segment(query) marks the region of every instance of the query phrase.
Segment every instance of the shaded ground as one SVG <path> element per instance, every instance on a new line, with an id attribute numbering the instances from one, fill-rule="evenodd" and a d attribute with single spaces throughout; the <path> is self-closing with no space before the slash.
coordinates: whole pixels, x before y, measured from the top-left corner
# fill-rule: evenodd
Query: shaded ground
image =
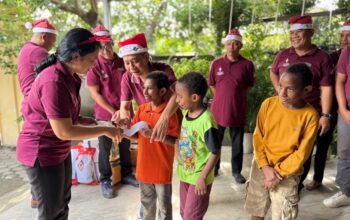
<path id="1" fill-rule="evenodd" d="M 113 199 L 104 199 L 100 194 L 100 190 L 99 186 L 92 186 L 80 185 L 72 188 L 72 200 L 70 204 L 70 219 L 101 219 L 134 220 L 136 215 L 139 203 L 139 190 L 130 186 L 119 185 L 115 188 L 118 192 L 118 196 Z M 8 192 L 5 194 L 0 194 L 0 219 L 37 219 L 37 211 L 29 207 L 30 199 L 29 185 L 25 181 L 24 173 L 14 159 L 15 152 L 11 150 L 0 148 L 0 185 L 0 192 Z M 229 162 L 230 158 L 230 147 L 224 147 L 222 153 L 223 160 L 220 176 L 216 178 L 213 186 L 209 208 L 205 220 L 231 220 L 250 219 L 248 215 L 243 211 L 244 185 L 234 185 Z M 327 161 L 327 168 L 324 183 L 325 185 L 318 190 L 311 192 L 303 190 L 301 194 L 301 199 L 299 205 L 299 215 L 298 219 L 304 220 L 324 220 L 328 219 L 337 220 L 350 220 L 350 207 L 346 207 L 334 209 L 327 208 L 322 204 L 322 200 L 334 194 L 339 189 L 334 185 L 334 180 L 336 172 L 336 159 L 334 158 Z M 173 207 L 174 219 L 180 219 L 179 214 L 179 202 L 178 181 L 175 174 L 173 184 Z M 249 154 L 244 157 L 244 167 L 243 174 L 248 178 L 252 156 Z M 5 166 L 11 169 L 9 173 L 1 169 Z M 13 176 L 10 180 L 4 179 L 3 176 Z M 22 186 L 16 186 L 17 182 L 22 184 Z"/>

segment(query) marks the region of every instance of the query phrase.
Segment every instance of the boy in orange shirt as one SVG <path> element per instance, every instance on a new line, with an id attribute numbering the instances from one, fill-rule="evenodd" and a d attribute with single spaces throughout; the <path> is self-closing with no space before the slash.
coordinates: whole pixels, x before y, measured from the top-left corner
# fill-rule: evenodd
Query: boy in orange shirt
<path id="1" fill-rule="evenodd" d="M 305 93 L 309 92 L 312 88 L 312 73 L 309 67 L 303 63 L 297 63 L 289 66 L 280 78 L 278 96 L 272 97 L 265 100 L 262 104 L 257 117 L 255 132 L 253 136 L 254 152 L 255 156 L 252 165 L 245 203 L 245 210 L 252 216 L 251 220 L 263 220 L 271 204 L 272 204 L 272 220 L 285 219 L 296 219 L 298 211 L 298 185 L 300 180 L 300 176 L 303 172 L 303 165 L 311 153 L 317 133 L 318 125 L 318 114 L 314 108 L 303 99 Z"/>
<path id="2" fill-rule="evenodd" d="M 148 103 L 140 105 L 133 120 L 132 124 L 142 121 L 146 122 L 150 129 L 144 129 L 134 136 L 138 141 L 138 154 L 136 170 L 136 179 L 140 182 L 141 196 L 141 202 L 143 209 L 143 220 L 152 220 L 156 219 L 157 200 L 158 200 L 158 219 L 172 219 L 172 204 L 171 200 L 172 194 L 172 180 L 174 153 L 174 145 L 176 140 L 179 135 L 179 123 L 177 115 L 173 114 L 169 121 L 167 136 L 164 142 L 157 142 L 159 141 L 150 142 L 151 133 L 167 104 L 164 98 L 170 85 L 167 75 L 161 71 L 155 71 L 146 77 L 143 93 Z"/>

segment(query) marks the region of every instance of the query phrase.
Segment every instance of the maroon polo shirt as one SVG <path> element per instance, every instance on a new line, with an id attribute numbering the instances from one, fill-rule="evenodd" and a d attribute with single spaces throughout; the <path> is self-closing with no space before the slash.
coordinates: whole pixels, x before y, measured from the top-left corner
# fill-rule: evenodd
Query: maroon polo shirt
<path id="1" fill-rule="evenodd" d="M 119 110 L 120 106 L 121 88 L 122 76 L 125 71 L 123 59 L 122 59 L 115 55 L 117 57 L 113 60 L 108 60 L 101 56 L 98 56 L 95 67 L 90 70 L 87 75 L 87 86 L 99 86 L 100 89 L 99 92 L 107 102 L 117 110 Z M 95 102 L 94 108 L 95 114 L 96 119 L 110 121 L 112 116 L 109 112 Z"/>
<path id="2" fill-rule="evenodd" d="M 346 77 L 345 88 L 345 94 L 348 107 L 350 107 L 350 76 L 349 78 L 350 70 L 350 46 L 348 46 L 342 50 L 337 66 L 337 73 L 340 74 L 346 74 L 347 78 Z"/>
<path id="3" fill-rule="evenodd" d="M 336 67 L 337 64 L 341 53 L 341 49 L 334 51 L 329 54 L 332 61 L 334 67 Z"/>
<path id="4" fill-rule="evenodd" d="M 54 133 L 48 119 L 71 118 L 74 125 L 78 122 L 80 107 L 80 100 L 79 91 L 81 84 L 80 78 L 75 74 L 73 75 L 67 72 L 61 63 L 57 61 L 58 62 L 42 71 L 33 84 L 31 90 L 25 99 L 27 104 L 23 106 L 22 110 L 25 120 L 20 134 L 18 139 L 16 151 L 17 153 L 17 160 L 23 164 L 32 167 L 38 157 L 41 166 L 55 165 L 63 162 L 70 152 L 71 141 L 60 140 Z"/>
<path id="5" fill-rule="evenodd" d="M 121 88 L 121 101 L 130 101 L 135 98 L 136 103 L 139 105 L 146 103 L 146 100 L 143 94 L 144 84 L 140 77 L 134 75 L 128 72 L 127 72 L 123 75 L 122 79 Z M 169 65 L 163 63 L 157 62 L 150 62 L 149 64 L 150 70 L 150 72 L 158 70 L 161 71 L 165 72 L 168 76 L 171 86 L 176 80 L 176 78 L 172 69 Z"/>
<path id="6" fill-rule="evenodd" d="M 279 76 L 286 70 L 289 65 L 297 63 L 306 63 L 311 69 L 313 74 L 313 78 L 312 91 L 305 94 L 304 99 L 309 103 L 320 113 L 322 111 L 321 107 L 320 98 L 320 86 L 333 86 L 334 82 L 333 65 L 330 56 L 324 51 L 313 45 L 314 48 L 306 54 L 302 56 L 297 55 L 296 50 L 292 47 L 283 50 L 278 53 L 271 67 L 271 71 L 275 74 Z"/>
<path id="7" fill-rule="evenodd" d="M 20 88 L 24 97 L 27 96 L 35 79 L 34 69 L 35 65 L 39 64 L 44 58 L 48 57 L 48 51 L 44 48 L 32 42 L 28 41 L 24 45 L 20 52 L 18 59 L 18 77 Z"/>
<path id="8" fill-rule="evenodd" d="M 211 65 L 208 84 L 215 87 L 215 92 L 211 108 L 211 110 L 216 121 L 220 126 L 227 127 L 244 127 L 246 122 L 247 108 L 247 96 L 248 88 L 254 86 L 255 82 L 255 69 L 252 62 L 241 56 L 235 62 L 231 62 L 226 55 L 214 60 Z"/>

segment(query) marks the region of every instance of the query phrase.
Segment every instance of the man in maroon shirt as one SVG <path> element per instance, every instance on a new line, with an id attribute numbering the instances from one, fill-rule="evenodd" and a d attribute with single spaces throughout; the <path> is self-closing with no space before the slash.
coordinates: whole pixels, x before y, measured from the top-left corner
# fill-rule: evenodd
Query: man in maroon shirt
<path id="1" fill-rule="evenodd" d="M 343 48 L 337 64 L 336 73 L 336 95 L 339 106 L 338 117 L 337 132 L 337 150 L 339 159 L 337 165 L 337 173 L 335 182 L 336 182 L 340 189 L 339 191 L 332 196 L 322 201 L 326 207 L 333 208 L 350 205 L 350 137 L 350 113 L 349 109 L 350 105 L 350 76 L 349 78 L 350 70 L 350 46 L 346 46 L 348 47 Z"/>
<path id="2" fill-rule="evenodd" d="M 209 84 L 213 92 L 214 96 L 211 110 L 215 119 L 218 124 L 218 128 L 221 135 L 221 143 L 227 126 L 230 130 L 230 134 L 232 143 L 232 150 L 231 161 L 232 173 L 236 182 L 242 184 L 246 182 L 246 180 L 241 174 L 243 159 L 243 143 L 244 127 L 246 122 L 247 108 L 247 94 L 249 90 L 255 84 L 255 69 L 253 63 L 240 55 L 239 52 L 243 45 L 242 42 L 242 37 L 237 29 L 232 29 L 223 41 L 226 51 L 225 56 L 216 59 L 212 62 L 209 77 Z M 220 166 L 220 159 L 215 167 L 215 173 L 217 176 Z"/>
<path id="3" fill-rule="evenodd" d="M 34 68 L 44 59 L 48 56 L 48 51 L 53 47 L 56 40 L 57 31 L 53 25 L 46 19 L 42 19 L 31 22 L 33 23 L 26 23 L 26 28 L 32 29 L 33 33 L 30 41 L 26 42 L 22 48 L 19 55 L 18 60 L 18 78 L 21 91 L 24 97 L 28 95 L 33 83 L 35 79 Z M 32 189 L 31 191 L 32 194 L 31 207 L 35 209 L 38 205 L 36 198 Z M 22 102 L 22 107 L 24 104 Z"/>
<path id="4" fill-rule="evenodd" d="M 102 47 L 97 58 L 95 66 L 87 73 L 87 82 L 91 95 L 95 102 L 94 109 L 95 113 L 95 117 L 99 122 L 111 124 L 112 117 L 119 114 L 121 90 L 121 85 L 122 77 L 125 71 L 123 60 L 113 51 L 113 42 L 110 38 L 110 42 L 101 42 Z M 106 136 L 98 136 L 99 144 L 99 166 L 101 187 L 102 195 L 106 198 L 113 198 L 114 194 L 111 182 L 111 177 L 112 173 L 109 161 L 110 152 L 113 145 L 112 140 Z M 123 139 L 119 144 L 119 149 L 121 164 L 121 170 L 122 182 L 128 184 L 138 187 L 138 183 L 132 173 L 132 167 L 130 155 L 130 141 L 127 139 Z M 105 36 L 111 38 L 110 33 L 103 25 L 98 25 L 93 31 L 94 36 Z"/>
<path id="5" fill-rule="evenodd" d="M 26 42 L 20 52 L 18 59 L 18 78 L 21 90 L 23 95 L 27 96 L 30 90 L 31 86 L 35 79 L 34 70 L 35 65 L 39 64 L 42 60 L 48 56 L 48 51 L 53 47 L 56 40 L 57 31 L 53 25 L 46 19 L 42 19 L 31 22 L 33 23 L 26 23 L 26 27 L 32 29 L 33 33 L 30 41 Z"/>
<path id="6" fill-rule="evenodd" d="M 159 120 L 152 131 L 151 141 L 155 140 L 164 141 L 170 117 L 174 114 L 178 108 L 176 101 L 176 96 L 174 92 L 176 77 L 171 67 L 166 64 L 158 62 L 150 61 L 150 55 L 148 52 L 147 41 L 144 33 L 140 33 L 118 43 L 119 49 L 119 56 L 123 58 L 126 72 L 123 76 L 121 86 L 121 97 L 120 116 L 120 120 L 117 120 L 121 126 L 130 124 L 130 110 L 132 107 L 132 100 L 134 99 L 138 105 L 145 103 L 146 100 L 143 94 L 143 83 L 149 73 L 156 70 L 162 71 L 166 73 L 172 86 L 166 95 L 166 97 L 169 101 Z M 180 120 L 183 117 L 180 110 L 177 111 Z"/>
<path id="7" fill-rule="evenodd" d="M 316 45 L 312 44 L 311 39 L 314 33 L 312 18 L 309 16 L 294 16 L 289 19 L 289 24 L 291 25 L 290 32 L 291 47 L 281 51 L 277 55 L 271 67 L 270 76 L 273 85 L 276 91 L 278 91 L 279 85 L 279 77 L 290 64 L 298 63 L 302 62 L 307 64 L 311 68 L 313 75 L 313 86 L 312 91 L 306 94 L 304 98 L 308 102 L 317 110 L 320 116 L 319 125 L 319 132 L 316 140 L 317 144 L 316 158 L 321 158 L 326 157 L 329 146 L 332 140 L 333 132 L 335 125 L 332 121 L 334 118 L 331 114 L 333 98 L 333 88 L 334 82 L 333 65 L 330 56 L 324 51 L 318 48 Z M 307 186 L 309 190 L 315 189 L 321 185 L 325 163 L 325 159 L 315 159 L 315 173 L 313 181 Z M 299 191 L 304 187 L 303 182 L 310 168 L 311 160 L 311 155 L 304 165 L 304 172 L 301 178 L 299 186 Z"/>
<path id="8" fill-rule="evenodd" d="M 335 66 L 336 66 L 342 49 L 350 45 L 350 20 L 344 22 L 343 26 L 340 31 L 339 37 L 340 49 L 336 50 L 331 53 L 330 54 L 332 61 L 334 65 Z"/>

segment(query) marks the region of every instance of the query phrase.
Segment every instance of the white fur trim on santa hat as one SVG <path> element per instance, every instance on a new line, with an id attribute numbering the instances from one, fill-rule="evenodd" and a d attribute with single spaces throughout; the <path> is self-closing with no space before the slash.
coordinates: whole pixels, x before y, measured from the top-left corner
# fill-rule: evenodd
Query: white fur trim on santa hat
<path id="1" fill-rule="evenodd" d="M 242 43 L 242 37 L 241 37 L 237 35 L 227 35 L 226 38 L 223 38 L 222 41 L 223 44 L 230 40 L 234 40 L 238 41 Z"/>
<path id="2" fill-rule="evenodd" d="M 297 24 L 293 24 L 290 26 L 290 30 L 294 30 L 309 29 L 313 29 L 313 24 L 305 24 L 295 23 Z"/>
<path id="3" fill-rule="evenodd" d="M 108 35 L 109 37 L 110 33 L 106 31 L 97 31 L 99 32 L 95 32 L 94 35 L 99 36 L 104 36 Z"/>
<path id="4" fill-rule="evenodd" d="M 33 27 L 31 22 L 27 22 L 24 24 L 27 29 L 32 29 Z"/>
<path id="5" fill-rule="evenodd" d="M 343 26 L 341 29 L 341 31 L 349 31 L 350 30 L 350 26 Z"/>
<path id="6" fill-rule="evenodd" d="M 57 31 L 52 29 L 38 27 L 34 27 L 33 29 L 33 33 L 51 33 L 57 35 Z"/>
<path id="7" fill-rule="evenodd" d="M 147 52 L 148 50 L 149 49 L 139 46 L 141 45 L 135 44 L 129 44 L 124 46 L 119 49 L 119 53 L 118 54 L 120 58 L 121 56 L 121 58 L 127 55 L 137 54 Z"/>

